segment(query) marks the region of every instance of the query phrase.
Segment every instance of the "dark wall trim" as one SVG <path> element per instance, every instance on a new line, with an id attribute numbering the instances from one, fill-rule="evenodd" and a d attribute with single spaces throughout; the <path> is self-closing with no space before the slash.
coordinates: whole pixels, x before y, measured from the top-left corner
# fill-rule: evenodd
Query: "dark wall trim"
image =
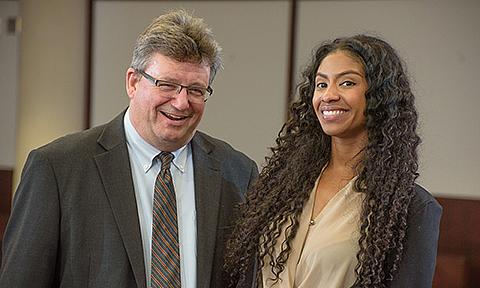
<path id="1" fill-rule="evenodd" d="M 13 169 L 0 167 L 0 248 L 4 233 L 9 217 L 11 208 L 12 196 L 12 185 Z M 0 250 L 0 261 L 1 259 L 1 248 Z"/>
<path id="2" fill-rule="evenodd" d="M 86 57 L 85 80 L 85 88 L 84 111 L 83 128 L 86 129 L 90 128 L 91 124 L 91 107 L 92 89 L 91 85 L 92 81 L 92 66 L 93 57 L 92 53 L 93 45 L 93 0 L 89 0 L 87 3 L 87 8 L 86 35 Z"/>
<path id="3" fill-rule="evenodd" d="M 288 61 L 287 72 L 287 90 L 285 112 L 285 120 L 289 119 L 289 105 L 293 102 L 295 95 L 295 68 L 296 40 L 297 18 L 297 0 L 290 0 L 290 11 L 289 34 Z"/>
<path id="4" fill-rule="evenodd" d="M 10 214 L 12 195 L 12 185 L 13 169 L 1 168 L 0 171 L 0 214 Z"/>
<path id="5" fill-rule="evenodd" d="M 472 200 L 437 197 L 436 198 L 443 208 L 439 237 L 436 276 L 433 287 L 480 287 L 480 249 L 480 229 L 477 228 L 480 221 L 480 200 Z"/>

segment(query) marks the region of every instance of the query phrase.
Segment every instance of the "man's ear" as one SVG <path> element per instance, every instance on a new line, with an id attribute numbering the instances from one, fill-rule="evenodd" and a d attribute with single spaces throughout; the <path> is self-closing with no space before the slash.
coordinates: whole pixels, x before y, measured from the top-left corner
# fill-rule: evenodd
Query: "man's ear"
<path id="1" fill-rule="evenodd" d="M 126 91 L 130 99 L 131 99 L 135 96 L 137 88 L 137 85 L 140 79 L 138 73 L 131 67 L 127 69 L 126 74 Z"/>

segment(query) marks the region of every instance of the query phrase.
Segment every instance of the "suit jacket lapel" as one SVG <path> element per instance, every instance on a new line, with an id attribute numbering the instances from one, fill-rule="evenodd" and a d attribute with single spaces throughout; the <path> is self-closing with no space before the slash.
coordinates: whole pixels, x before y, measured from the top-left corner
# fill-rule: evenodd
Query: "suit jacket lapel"
<path id="1" fill-rule="evenodd" d="M 146 288 L 145 268 L 138 214 L 130 165 L 123 125 L 123 118 L 124 112 L 109 123 L 106 126 L 103 132 L 98 139 L 98 143 L 106 149 L 106 152 L 95 156 L 95 160 L 108 198 L 130 262 L 132 267 L 133 273 L 138 287 Z"/>
<path id="2" fill-rule="evenodd" d="M 192 147 L 194 171 L 196 212 L 197 218 L 197 287 L 210 287 L 210 283 L 216 240 L 218 213 L 220 202 L 221 181 L 220 161 L 214 157 L 211 153 L 213 149 L 212 145 L 204 140 L 198 132 L 192 140 Z"/>

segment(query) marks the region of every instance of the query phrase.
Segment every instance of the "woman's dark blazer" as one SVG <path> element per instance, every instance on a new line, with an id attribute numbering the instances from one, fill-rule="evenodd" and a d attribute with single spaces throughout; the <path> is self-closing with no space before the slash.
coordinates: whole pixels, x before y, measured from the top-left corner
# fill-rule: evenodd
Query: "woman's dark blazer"
<path id="1" fill-rule="evenodd" d="M 422 187 L 416 184 L 415 189 L 415 195 L 411 201 L 409 208 L 408 218 L 407 237 L 404 254 L 398 271 L 395 273 L 394 278 L 388 286 L 392 288 L 431 288 L 435 269 L 440 220 L 442 212 L 442 208 L 430 193 Z"/>

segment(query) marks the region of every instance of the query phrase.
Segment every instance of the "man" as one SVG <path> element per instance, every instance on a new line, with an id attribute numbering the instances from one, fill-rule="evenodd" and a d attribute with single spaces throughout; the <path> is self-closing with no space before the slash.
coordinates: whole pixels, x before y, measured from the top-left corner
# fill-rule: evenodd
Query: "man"
<path id="1" fill-rule="evenodd" d="M 258 175 L 257 166 L 253 161 L 223 142 L 196 131 L 204 111 L 206 98 L 212 93 L 211 84 L 220 65 L 219 46 L 201 19 L 195 18 L 183 11 L 174 11 L 155 19 L 137 39 L 131 66 L 126 73 L 126 88 L 130 101 L 129 108 L 107 124 L 64 137 L 31 152 L 27 160 L 15 198 L 12 214 L 4 237 L 3 256 L 0 278 L 0 287 L 225 287 L 222 272 L 225 241 L 234 220 L 234 206 L 243 199 L 245 192 Z"/>

